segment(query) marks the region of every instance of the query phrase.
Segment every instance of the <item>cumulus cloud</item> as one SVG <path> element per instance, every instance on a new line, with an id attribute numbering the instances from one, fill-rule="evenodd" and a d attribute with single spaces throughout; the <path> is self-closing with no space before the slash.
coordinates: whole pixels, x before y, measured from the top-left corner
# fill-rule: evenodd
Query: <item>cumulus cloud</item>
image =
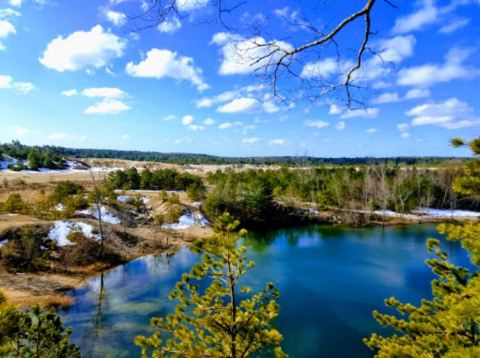
<path id="1" fill-rule="evenodd" d="M 339 75 L 346 72 L 354 66 L 353 61 L 344 61 L 338 62 L 337 58 L 329 57 L 322 60 L 314 62 L 309 62 L 304 65 L 300 74 L 301 77 L 306 78 L 327 78 L 333 75 Z"/>
<path id="2" fill-rule="evenodd" d="M 0 20 L 0 38 L 5 38 L 12 34 L 16 34 L 16 30 L 13 24 L 10 22 L 6 20 Z"/>
<path id="3" fill-rule="evenodd" d="M 374 128 L 370 128 L 366 130 L 366 133 L 372 134 L 378 132 L 378 129 Z"/>
<path id="4" fill-rule="evenodd" d="M 479 75 L 480 71 L 476 68 L 464 64 L 464 62 L 468 57 L 471 51 L 463 49 L 454 48 L 449 51 L 445 57 L 445 62 L 442 64 L 429 64 L 401 69 L 398 74 L 397 83 L 403 86 L 407 86 L 428 87 L 438 83 L 447 82 L 457 79 L 471 78 Z"/>
<path id="5" fill-rule="evenodd" d="M 182 124 L 186 126 L 192 124 L 194 120 L 194 117 L 191 115 L 185 115 L 182 119 Z"/>
<path id="6" fill-rule="evenodd" d="M 340 118 L 344 119 L 357 117 L 372 118 L 376 117 L 379 113 L 379 109 L 375 107 L 367 108 L 351 109 L 347 109 L 341 108 L 337 105 L 333 104 L 329 108 L 329 114 L 334 115 L 340 115 Z"/>
<path id="7" fill-rule="evenodd" d="M 245 74 L 249 74 L 253 72 L 270 66 L 274 61 L 279 59 L 285 51 L 289 51 L 293 49 L 292 45 L 283 41 L 275 40 L 267 42 L 263 37 L 255 37 L 248 39 L 238 35 L 222 32 L 214 35 L 211 42 L 221 47 L 221 52 L 223 57 L 219 72 L 222 75 Z"/>
<path id="8" fill-rule="evenodd" d="M 97 25 L 88 31 L 78 31 L 71 34 L 66 37 L 58 36 L 48 44 L 46 49 L 38 60 L 46 67 L 60 72 L 69 71 L 75 71 L 83 69 L 100 68 L 108 65 L 111 60 L 122 56 L 127 42 L 116 35 L 105 31 L 101 25 Z"/>
<path id="9" fill-rule="evenodd" d="M 406 33 L 422 29 L 426 26 L 435 23 L 439 14 L 438 9 L 434 4 L 434 0 L 423 0 L 422 5 L 418 10 L 411 14 L 398 18 L 393 29 L 393 33 Z"/>
<path id="10" fill-rule="evenodd" d="M 382 104 L 399 102 L 408 100 L 412 99 L 425 98 L 430 96 L 430 91 L 427 89 L 412 89 L 407 92 L 404 96 L 400 96 L 398 92 L 386 92 L 380 95 L 372 101 L 375 104 Z"/>
<path id="11" fill-rule="evenodd" d="M 373 100 L 373 103 L 377 104 L 381 104 L 390 103 L 399 102 L 401 99 L 398 93 L 396 92 L 385 92 L 377 97 L 377 98 Z"/>
<path id="12" fill-rule="evenodd" d="M 411 89 L 406 93 L 405 98 L 408 99 L 426 98 L 430 96 L 430 90 L 426 89 Z"/>
<path id="13" fill-rule="evenodd" d="M 237 122 L 224 122 L 221 124 L 220 124 L 218 128 L 224 130 L 222 129 L 227 129 L 235 127 L 243 127 L 243 123 L 239 121 L 235 121 Z"/>
<path id="14" fill-rule="evenodd" d="M 243 138 L 241 142 L 244 143 L 252 144 L 255 143 L 260 142 L 260 138 L 254 137 L 246 137 L 248 138 Z"/>
<path id="15" fill-rule="evenodd" d="M 11 90 L 17 93 L 22 94 L 27 94 L 33 90 L 35 89 L 35 87 L 33 83 L 29 82 L 20 82 L 14 81 L 12 77 L 7 75 L 0 75 L 0 90 L 2 89 Z"/>
<path id="16" fill-rule="evenodd" d="M 344 121 L 340 121 L 336 124 L 335 128 L 338 130 L 342 130 L 345 129 L 346 125 Z"/>
<path id="17" fill-rule="evenodd" d="M 217 108 L 217 111 L 221 113 L 236 113 L 252 111 L 259 103 L 256 99 L 252 98 L 248 98 L 242 97 L 244 98 L 238 98 L 231 101 Z"/>
<path id="18" fill-rule="evenodd" d="M 69 90 L 65 90 L 61 92 L 61 95 L 64 96 L 69 97 L 78 95 L 78 91 L 75 89 L 71 89 Z"/>
<path id="19" fill-rule="evenodd" d="M 397 129 L 401 132 L 400 133 L 401 138 L 406 139 L 411 137 L 411 134 L 409 133 L 410 127 L 411 126 L 407 123 L 400 123 L 397 125 Z"/>
<path id="20" fill-rule="evenodd" d="M 105 14 L 106 19 L 115 26 L 122 26 L 126 23 L 127 19 L 127 16 L 123 13 L 111 10 L 107 10 Z"/>
<path id="21" fill-rule="evenodd" d="M 86 114 L 93 115 L 97 114 L 102 115 L 117 114 L 128 111 L 132 108 L 121 101 L 113 99 L 105 98 L 102 101 L 90 106 L 85 109 L 84 113 Z"/>
<path id="22" fill-rule="evenodd" d="M 114 99 L 118 99 L 123 98 L 127 96 L 127 93 L 122 90 L 118 88 L 112 87 L 97 87 L 95 88 L 87 88 L 82 91 L 82 95 L 86 97 L 92 98 L 97 97 Z"/>
<path id="23" fill-rule="evenodd" d="M 306 126 L 319 129 L 327 127 L 331 124 L 330 123 L 325 121 L 319 120 L 309 120 L 305 121 L 305 123 Z"/>
<path id="24" fill-rule="evenodd" d="M 178 30 L 182 27 L 181 21 L 175 16 L 171 18 L 164 21 L 159 24 L 157 28 L 160 32 L 165 33 L 172 33 Z"/>
<path id="25" fill-rule="evenodd" d="M 175 5 L 176 3 L 177 10 L 186 12 L 193 11 L 206 6 L 209 2 L 211 0 L 176 0 Z"/>
<path id="26" fill-rule="evenodd" d="M 215 122 L 212 118 L 208 118 L 204 120 L 203 123 L 206 126 L 213 126 L 211 125 L 215 124 Z"/>
<path id="27" fill-rule="evenodd" d="M 167 77 L 179 80 L 185 80 L 190 81 L 200 92 L 210 87 L 202 80 L 202 70 L 194 64 L 194 60 L 190 57 L 180 56 L 175 52 L 165 49 L 154 48 L 148 52 L 145 59 L 137 64 L 129 62 L 126 67 L 126 72 L 130 75 L 135 77 L 152 78 L 159 79 Z"/>
<path id="28" fill-rule="evenodd" d="M 406 115 L 412 117 L 411 125 L 416 126 L 433 125 L 449 129 L 454 129 L 477 126 L 480 126 L 480 118 L 473 115 L 473 108 L 467 103 L 453 97 L 443 102 L 437 103 L 428 103 L 414 107 L 405 113 Z"/>
<path id="29" fill-rule="evenodd" d="M 285 140 L 280 138 L 275 138 L 277 139 L 273 139 L 269 141 L 269 144 L 272 145 L 281 145 L 285 144 Z"/>

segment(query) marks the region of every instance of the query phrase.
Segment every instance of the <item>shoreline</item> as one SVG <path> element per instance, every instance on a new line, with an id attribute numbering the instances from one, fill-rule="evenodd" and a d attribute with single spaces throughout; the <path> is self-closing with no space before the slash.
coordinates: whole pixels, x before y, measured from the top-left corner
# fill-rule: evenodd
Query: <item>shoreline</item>
<path id="1" fill-rule="evenodd" d="M 174 238 L 168 247 L 159 247 L 151 246 L 147 243 L 137 250 L 135 254 L 130 256 L 125 256 L 121 262 L 113 263 L 97 263 L 87 266 L 70 268 L 67 272 L 10 273 L 3 269 L 0 273 L 0 288 L 6 295 L 8 302 L 18 307 L 26 308 L 36 305 L 59 308 L 64 308 L 73 304 L 73 298 L 68 295 L 69 291 L 80 288 L 85 285 L 86 279 L 125 264 L 139 258 L 155 254 L 174 253 L 182 247 L 187 246 L 197 238 L 205 238 L 212 234 L 211 230 L 205 231 L 203 235 L 187 230 L 176 230 L 165 235 Z M 290 228 L 298 225 L 319 224 L 346 227 L 391 226 L 418 224 L 462 223 L 476 218 L 453 218 L 449 219 L 408 214 L 396 216 L 397 215 L 384 216 L 370 213 L 349 211 L 349 218 L 355 220 L 339 220 L 339 217 L 331 212 L 319 212 L 299 220 L 283 222 L 281 226 L 275 225 L 266 227 L 262 225 L 249 228 L 259 231 L 271 230 L 277 228 Z M 367 214 L 368 219 L 364 220 Z"/>

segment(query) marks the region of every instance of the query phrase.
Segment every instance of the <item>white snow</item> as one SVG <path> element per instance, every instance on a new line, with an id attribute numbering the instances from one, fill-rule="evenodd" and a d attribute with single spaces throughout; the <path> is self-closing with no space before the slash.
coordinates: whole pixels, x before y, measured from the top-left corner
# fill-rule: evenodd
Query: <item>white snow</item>
<path id="1" fill-rule="evenodd" d="M 167 229 L 186 229 L 191 227 L 197 224 L 201 225 L 203 227 L 209 224 L 208 220 L 200 213 L 195 213 L 193 216 L 190 212 L 186 214 L 182 215 L 179 219 L 178 223 L 168 224 L 166 224 L 162 225 L 162 228 Z"/>
<path id="2" fill-rule="evenodd" d="M 7 244 L 8 242 L 8 240 L 2 240 L 4 241 L 0 241 L 0 247 L 1 247 Z"/>
<path id="3" fill-rule="evenodd" d="M 63 211 L 64 209 L 64 207 L 62 203 L 58 203 L 55 207 L 54 209 L 57 211 Z"/>
<path id="4" fill-rule="evenodd" d="M 56 241 L 58 247 L 68 246 L 73 243 L 67 239 L 69 233 L 73 230 L 77 230 L 82 232 L 84 236 L 97 240 L 100 239 L 98 235 L 93 234 L 93 227 L 90 225 L 85 223 L 79 222 L 59 221 L 55 221 L 53 226 L 48 234 L 48 239 Z"/>
<path id="5" fill-rule="evenodd" d="M 413 211 L 413 212 L 417 214 L 433 217 L 442 218 L 460 217 L 467 218 L 480 217 L 480 212 L 477 212 L 465 210 L 458 210 L 454 209 L 450 210 L 446 209 L 419 208 Z"/>
<path id="6" fill-rule="evenodd" d="M 100 205 L 100 212 L 102 221 L 111 224 L 120 224 L 121 220 L 117 217 L 111 213 L 110 213 L 106 207 L 102 205 L 101 207 Z M 96 206 L 94 205 L 88 209 L 77 211 L 77 213 L 92 216 L 98 220 L 99 218 L 99 214 Z"/>
<path id="7" fill-rule="evenodd" d="M 124 203 L 128 203 L 130 199 L 130 197 L 126 195 L 121 195 L 117 196 L 117 201 Z"/>

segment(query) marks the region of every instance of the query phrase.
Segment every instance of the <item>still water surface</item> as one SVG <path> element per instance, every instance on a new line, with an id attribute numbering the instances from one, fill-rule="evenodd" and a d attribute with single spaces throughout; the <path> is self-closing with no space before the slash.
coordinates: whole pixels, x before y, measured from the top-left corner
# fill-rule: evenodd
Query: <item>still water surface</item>
<path id="1" fill-rule="evenodd" d="M 371 352 L 362 345 L 362 339 L 373 331 L 382 332 L 370 314 L 375 309 L 383 309 L 383 299 L 392 295 L 417 304 L 422 297 L 430 297 L 430 280 L 434 277 L 423 261 L 429 257 L 425 245 L 427 237 L 439 237 L 433 225 L 423 225 L 383 228 L 336 228 L 329 226 L 312 225 L 252 234 L 245 241 L 250 256 L 257 264 L 249 273 L 247 283 L 258 289 L 271 280 L 279 289 L 281 310 L 278 326 L 285 338 L 283 348 L 292 357 L 371 357 Z M 183 272 L 188 271 L 199 257 L 184 247 L 174 255 L 161 255 L 144 257 L 90 279 L 85 287 L 71 293 L 77 301 L 74 305 L 61 312 L 65 325 L 73 328 L 72 340 L 80 345 L 84 357 L 130 357 L 140 355 L 133 343 L 135 335 L 151 333 L 148 322 L 152 316 L 163 315 L 174 307 L 166 297 Z M 459 245 L 445 242 L 445 249 L 456 263 L 466 264 L 468 259 Z"/>

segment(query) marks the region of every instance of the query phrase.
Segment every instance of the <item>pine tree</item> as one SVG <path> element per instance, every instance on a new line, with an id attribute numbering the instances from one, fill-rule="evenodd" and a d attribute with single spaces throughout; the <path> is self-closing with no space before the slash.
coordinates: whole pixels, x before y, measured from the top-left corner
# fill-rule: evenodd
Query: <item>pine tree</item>
<path id="1" fill-rule="evenodd" d="M 151 323 L 156 330 L 151 337 L 138 336 L 134 342 L 142 348 L 142 356 L 165 357 L 248 357 L 255 353 L 272 351 L 278 357 L 286 357 L 280 346 L 283 337 L 273 324 L 279 313 L 279 306 L 276 301 L 279 293 L 272 283 L 268 283 L 264 289 L 254 294 L 252 288 L 242 285 L 242 278 L 255 263 L 246 259 L 246 248 L 238 245 L 237 238 L 245 234 L 244 230 L 236 231 L 240 221 L 234 220 L 230 215 L 225 213 L 217 221 L 214 227 L 216 235 L 210 239 L 195 241 L 192 246 L 193 251 L 202 255 L 201 262 L 194 266 L 189 273 L 185 273 L 170 294 L 170 299 L 178 301 L 175 311 L 164 318 L 152 318 Z M 205 289 L 205 282 L 210 283 Z"/>
<path id="2" fill-rule="evenodd" d="M 365 344 L 377 352 L 376 357 L 480 357 L 480 334 L 479 330 L 480 318 L 480 224 L 470 222 L 463 225 L 439 225 L 439 232 L 446 235 L 447 240 L 460 242 L 463 248 L 469 252 L 471 262 L 474 268 L 472 271 L 449 262 L 447 253 L 442 250 L 439 240 L 431 239 L 427 241 L 427 249 L 437 257 L 425 261 L 437 276 L 432 282 L 433 300 L 422 300 L 418 307 L 408 303 L 404 304 L 392 297 L 385 301 L 386 305 L 396 310 L 396 314 L 384 314 L 374 310 L 373 315 L 381 325 L 393 328 L 400 333 L 389 337 L 383 337 L 373 333 L 369 339 L 364 340 Z M 453 185 L 456 192 L 476 198 L 480 197 L 480 161 L 476 157 L 467 163 L 464 175 L 456 180 Z M 469 145 L 474 155 L 480 155 L 480 137 L 466 144 L 463 140 L 456 138 L 451 141 L 454 146 Z"/>
<path id="3" fill-rule="evenodd" d="M 80 357 L 79 347 L 69 342 L 70 329 L 64 329 L 60 318 L 56 313 L 54 309 L 45 309 L 38 307 L 34 307 L 33 309 L 20 311 L 14 307 L 6 304 L 3 294 L 0 291 L 0 356 L 13 357 L 36 357 L 55 358 L 59 357 L 72 358 Z"/>

